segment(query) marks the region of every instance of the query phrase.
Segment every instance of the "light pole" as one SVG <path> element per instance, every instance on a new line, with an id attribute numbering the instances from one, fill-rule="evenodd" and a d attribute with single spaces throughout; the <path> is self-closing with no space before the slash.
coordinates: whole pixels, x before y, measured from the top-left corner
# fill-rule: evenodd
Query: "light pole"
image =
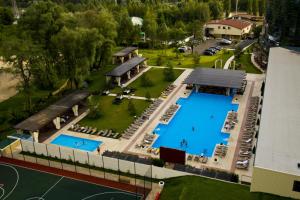
<path id="1" fill-rule="evenodd" d="M 238 4 L 238 0 L 236 0 L 236 14 L 237 16 Z"/>

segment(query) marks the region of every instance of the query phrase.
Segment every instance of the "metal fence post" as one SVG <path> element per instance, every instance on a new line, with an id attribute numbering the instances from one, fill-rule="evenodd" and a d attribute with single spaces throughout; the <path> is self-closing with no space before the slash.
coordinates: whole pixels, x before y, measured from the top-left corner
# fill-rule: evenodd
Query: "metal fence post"
<path id="1" fill-rule="evenodd" d="M 77 170 L 76 166 L 75 153 L 74 148 L 73 151 L 73 156 L 74 160 L 75 172 L 78 173 Z"/>
<path id="2" fill-rule="evenodd" d="M 47 157 L 49 168 L 50 166 L 50 160 L 48 150 L 48 146 L 49 145 L 45 144 L 46 147 Z"/>
<path id="3" fill-rule="evenodd" d="M 11 152 L 11 156 L 13 159 L 13 154 L 12 150 L 11 145 L 9 145 Z"/>
<path id="4" fill-rule="evenodd" d="M 63 167 L 61 155 L 60 147 L 58 147 L 60 155 L 61 168 L 63 171 Z"/>
<path id="5" fill-rule="evenodd" d="M 102 158 L 103 169 L 104 175 L 104 179 L 106 179 L 105 172 L 104 162 L 103 155 L 101 156 Z"/>
<path id="6" fill-rule="evenodd" d="M 25 154 L 24 156 L 23 149 L 22 140 L 20 140 L 21 149 L 21 153 L 23 157 L 23 160 L 26 161 L 25 158 Z"/>
<path id="7" fill-rule="evenodd" d="M 91 175 L 90 162 L 89 157 L 89 153 L 87 152 L 88 166 L 90 177 Z"/>
<path id="8" fill-rule="evenodd" d="M 120 183 L 120 169 L 119 162 L 119 158 L 117 158 L 118 162 L 118 175 L 119 177 L 118 178 Z"/>
<path id="9" fill-rule="evenodd" d="M 136 166 L 134 161 L 134 179 L 135 183 L 136 195 L 136 199 L 138 199 L 138 193 L 136 183 Z"/>
<path id="10" fill-rule="evenodd" d="M 37 159 L 37 155 L 34 143 L 34 140 L 33 143 L 34 153 L 36 156 L 35 155 L 36 161 L 36 163 L 38 163 Z"/>

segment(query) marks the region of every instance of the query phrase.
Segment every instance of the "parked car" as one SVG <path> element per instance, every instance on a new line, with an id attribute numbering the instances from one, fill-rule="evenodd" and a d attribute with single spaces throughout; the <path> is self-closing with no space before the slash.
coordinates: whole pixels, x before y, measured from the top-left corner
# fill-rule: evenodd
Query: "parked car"
<path id="1" fill-rule="evenodd" d="M 228 39 L 223 38 L 220 42 L 222 44 L 228 45 L 232 44 L 232 41 Z"/>
<path id="2" fill-rule="evenodd" d="M 215 54 L 215 52 L 211 51 L 207 49 L 207 51 L 206 49 L 203 53 L 204 55 L 208 55 L 211 56 Z"/>
<path id="3" fill-rule="evenodd" d="M 219 51 L 213 47 L 211 47 L 206 50 L 210 51 L 214 53 L 217 53 Z"/>
<path id="4" fill-rule="evenodd" d="M 103 95 L 107 95 L 111 92 L 107 89 L 103 91 L 102 94 Z"/>
<path id="5" fill-rule="evenodd" d="M 213 47 L 218 50 L 219 50 L 219 51 L 223 49 L 221 46 L 215 46 L 217 47 Z"/>
<path id="6" fill-rule="evenodd" d="M 184 53 L 192 49 L 191 48 L 191 47 L 186 46 L 182 46 L 178 48 L 178 49 L 180 53 Z"/>

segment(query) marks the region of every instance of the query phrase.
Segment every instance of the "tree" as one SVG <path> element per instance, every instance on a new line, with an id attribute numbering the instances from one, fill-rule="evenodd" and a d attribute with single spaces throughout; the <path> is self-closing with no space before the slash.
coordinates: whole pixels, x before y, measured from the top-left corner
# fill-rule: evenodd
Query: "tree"
<path id="1" fill-rule="evenodd" d="M 145 14 L 143 24 L 143 28 L 146 34 L 146 37 L 150 38 L 151 42 L 151 47 L 153 47 L 154 46 L 157 35 L 158 26 L 156 20 L 156 15 L 154 11 L 149 9 L 148 8 Z"/>
<path id="2" fill-rule="evenodd" d="M 96 49 L 99 37 L 97 30 L 93 29 L 88 29 L 80 28 L 75 30 L 71 30 L 64 27 L 59 33 L 52 38 L 52 41 L 56 49 L 58 49 L 59 55 L 60 64 L 63 69 L 64 75 L 69 79 L 71 84 L 71 88 L 79 88 L 82 82 L 88 74 L 91 66 L 94 62 L 95 55 L 96 53 Z"/>
<path id="3" fill-rule="evenodd" d="M 238 46 L 234 51 L 234 55 L 236 60 L 239 61 L 241 54 L 242 56 L 242 51 L 241 47 Z"/>
<path id="4" fill-rule="evenodd" d="M 218 19 L 222 16 L 223 12 L 223 8 L 221 2 L 222 1 L 214 0 L 210 0 L 209 2 L 209 6 L 211 13 L 211 17 L 214 19 Z"/>
<path id="5" fill-rule="evenodd" d="M 148 100 L 146 101 L 151 101 L 151 95 L 149 91 L 147 89 L 145 96 L 145 98 Z"/>
<path id="6" fill-rule="evenodd" d="M 152 81 L 146 74 L 147 73 L 145 73 L 141 75 L 141 86 L 144 87 L 149 87 L 153 86 L 153 82 Z"/>
<path id="7" fill-rule="evenodd" d="M 252 14 L 253 10 L 253 0 L 248 0 L 247 7 L 247 12 L 248 14 Z"/>
<path id="8" fill-rule="evenodd" d="M 253 7 L 253 15 L 258 15 L 259 13 L 259 0 L 254 0 L 253 4 L 254 2 Z"/>
<path id="9" fill-rule="evenodd" d="M 193 56 L 193 61 L 195 65 L 201 64 L 200 63 L 200 55 L 198 53 L 194 53 Z"/>
<path id="10" fill-rule="evenodd" d="M 32 106 L 33 78 L 33 71 L 40 63 L 39 56 L 40 58 L 40 50 L 31 40 L 25 33 L 19 30 L 15 30 L 18 32 L 18 38 L 16 33 L 8 36 L 4 34 L 1 39 L 0 48 L 0 52 L 3 52 L 2 55 L 5 61 L 11 63 L 13 68 L 14 73 L 20 78 L 20 86 L 19 90 L 22 91 L 26 98 L 25 105 L 25 110 L 31 112 L 33 108 Z"/>
<path id="11" fill-rule="evenodd" d="M 168 82 L 171 82 L 175 80 L 175 76 L 173 66 L 170 62 L 168 63 L 166 68 L 164 68 L 163 72 L 164 76 L 164 80 Z"/>
<path id="12" fill-rule="evenodd" d="M 160 31 L 158 31 L 158 38 L 160 39 L 162 46 L 163 44 L 164 50 L 166 47 L 167 43 L 169 39 L 169 29 L 167 25 L 165 24 L 167 23 L 164 23 L 160 25 Z"/>
<path id="13" fill-rule="evenodd" d="M 14 21 L 14 16 L 12 10 L 8 8 L 4 8 L 0 7 L 0 25 L 11 25 Z"/>
<path id="14" fill-rule="evenodd" d="M 259 8 L 259 12 L 260 16 L 265 16 L 266 10 L 266 0 L 261 0 L 260 4 L 258 5 L 260 5 Z"/>
<path id="15" fill-rule="evenodd" d="M 224 0 L 223 5 L 224 3 L 224 9 L 226 17 L 228 17 L 231 11 L 231 2 L 232 4 L 231 0 Z"/>
<path id="16" fill-rule="evenodd" d="M 135 116 L 137 112 L 136 108 L 132 100 L 130 99 L 128 103 L 128 111 L 131 116 Z"/>
<path id="17" fill-rule="evenodd" d="M 102 113 L 101 107 L 99 103 L 93 99 L 93 96 L 90 96 L 88 99 L 88 105 L 89 109 L 88 118 L 93 119 L 98 119 L 102 117 L 103 115 L 103 111 Z"/>

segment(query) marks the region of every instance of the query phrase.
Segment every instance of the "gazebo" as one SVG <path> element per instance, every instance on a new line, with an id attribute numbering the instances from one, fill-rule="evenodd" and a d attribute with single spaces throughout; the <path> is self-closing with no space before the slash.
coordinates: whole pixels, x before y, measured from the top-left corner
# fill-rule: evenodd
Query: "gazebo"
<path id="1" fill-rule="evenodd" d="M 126 62 L 126 61 L 131 59 L 133 57 L 138 55 L 138 47 L 127 47 L 118 52 L 114 54 L 113 55 L 113 64 L 118 63 L 122 63 Z"/>
<path id="2" fill-rule="evenodd" d="M 183 83 L 193 86 L 197 92 L 207 88 L 221 90 L 225 91 L 226 95 L 231 95 L 236 93 L 239 92 L 243 93 L 244 89 L 245 89 L 246 81 L 245 77 L 246 75 L 245 71 L 239 70 L 226 70 L 222 69 L 204 68 L 196 68 L 186 79 Z"/>
<path id="3" fill-rule="evenodd" d="M 118 86 L 121 86 L 122 82 L 125 82 L 129 80 L 134 76 L 139 73 L 140 73 L 141 70 L 139 69 L 147 67 L 147 65 L 146 60 L 148 59 L 142 57 L 136 56 L 118 66 L 111 71 L 106 74 L 106 79 L 107 83 L 112 80 L 112 78 L 116 81 Z"/>
<path id="4" fill-rule="evenodd" d="M 76 91 L 72 93 L 71 93 L 48 107 L 33 115 L 16 125 L 13 127 L 18 131 L 16 132 L 21 132 L 28 131 L 32 136 L 35 142 L 38 142 L 39 133 L 41 129 L 48 125 L 48 124 L 53 123 L 56 129 L 60 129 L 61 127 L 61 120 L 60 116 L 61 116 L 67 112 L 67 111 L 72 110 L 74 116 L 78 116 L 78 109 L 81 101 L 85 100 L 89 95 L 90 94 L 86 91 Z"/>

